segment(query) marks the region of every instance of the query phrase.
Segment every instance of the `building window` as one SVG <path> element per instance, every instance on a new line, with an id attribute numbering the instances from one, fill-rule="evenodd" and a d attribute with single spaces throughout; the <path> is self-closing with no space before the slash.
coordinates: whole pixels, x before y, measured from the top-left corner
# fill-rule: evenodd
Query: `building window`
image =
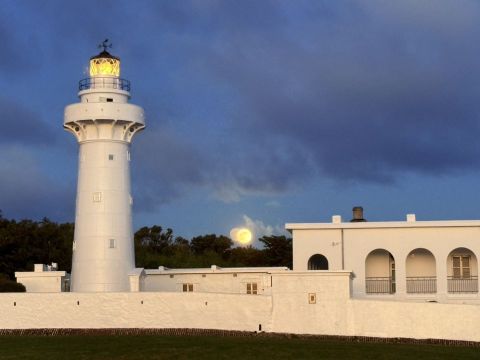
<path id="1" fill-rule="evenodd" d="M 109 239 L 109 248 L 114 249 L 112 248 L 116 248 L 116 244 L 115 239 Z"/>
<path id="2" fill-rule="evenodd" d="M 101 202 L 102 200 L 102 193 L 100 192 L 94 192 L 93 195 L 93 202 Z"/>
<path id="3" fill-rule="evenodd" d="M 189 283 L 185 283 L 182 285 L 183 291 L 184 292 L 193 292 L 193 284 Z"/>
<path id="4" fill-rule="evenodd" d="M 309 292 L 308 297 L 309 304 L 316 304 L 316 293 L 310 293 Z"/>
<path id="5" fill-rule="evenodd" d="M 113 154 L 109 154 L 108 156 L 109 160 L 114 160 L 114 155 Z"/>
<path id="6" fill-rule="evenodd" d="M 470 256 L 466 256 L 454 255 L 452 256 L 453 264 L 453 278 L 456 279 L 463 279 L 467 278 L 467 279 L 471 277 L 470 264 Z"/>
<path id="7" fill-rule="evenodd" d="M 246 286 L 247 294 L 258 294 L 258 287 L 257 283 L 247 283 Z"/>

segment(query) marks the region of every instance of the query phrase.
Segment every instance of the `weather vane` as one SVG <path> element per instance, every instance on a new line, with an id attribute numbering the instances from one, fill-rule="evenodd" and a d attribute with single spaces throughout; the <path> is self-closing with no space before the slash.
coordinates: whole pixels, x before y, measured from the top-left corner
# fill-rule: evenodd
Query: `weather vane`
<path id="1" fill-rule="evenodd" d="M 98 48 L 102 48 L 103 46 L 104 52 L 105 50 L 106 52 L 107 48 L 112 48 L 112 43 L 110 42 L 109 44 L 109 39 L 105 39 L 102 43 L 98 45 Z"/>

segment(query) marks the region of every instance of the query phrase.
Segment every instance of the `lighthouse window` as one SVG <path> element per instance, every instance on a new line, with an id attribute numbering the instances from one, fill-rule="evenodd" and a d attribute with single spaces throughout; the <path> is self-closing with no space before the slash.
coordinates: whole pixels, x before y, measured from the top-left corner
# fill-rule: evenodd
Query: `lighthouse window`
<path id="1" fill-rule="evenodd" d="M 113 154 L 109 154 L 108 156 L 109 160 L 114 160 L 114 155 Z"/>
<path id="2" fill-rule="evenodd" d="M 93 195 L 93 202 L 101 202 L 102 200 L 102 193 L 100 192 L 94 192 Z"/>
<path id="3" fill-rule="evenodd" d="M 113 98 L 107 98 L 106 101 L 109 102 L 113 102 Z"/>
<path id="4" fill-rule="evenodd" d="M 113 249 L 114 247 L 115 249 L 116 245 L 115 239 L 109 239 L 109 248 Z"/>

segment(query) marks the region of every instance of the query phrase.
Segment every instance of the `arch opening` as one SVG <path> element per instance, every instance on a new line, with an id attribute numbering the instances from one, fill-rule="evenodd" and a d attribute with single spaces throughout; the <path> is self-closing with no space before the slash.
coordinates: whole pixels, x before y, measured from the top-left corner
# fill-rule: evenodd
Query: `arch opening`
<path id="1" fill-rule="evenodd" d="M 308 261 L 308 270 L 328 270 L 329 267 L 328 260 L 324 255 L 318 254 L 314 254 L 316 255 L 311 256 Z"/>
<path id="2" fill-rule="evenodd" d="M 469 249 L 461 247 L 455 249 L 450 252 L 447 258 L 447 285 L 449 293 L 478 293 L 478 263 L 475 254 Z"/>
<path id="3" fill-rule="evenodd" d="M 368 254 L 365 260 L 365 276 L 366 294 L 394 294 L 396 291 L 396 279 L 395 260 L 392 254 L 388 251 L 384 249 L 375 249 Z"/>
<path id="4" fill-rule="evenodd" d="M 422 248 L 413 249 L 407 256 L 406 261 L 406 277 L 407 293 L 422 293 L 420 294 L 436 293 L 437 289 L 436 270 L 436 261 L 434 255 L 429 250 Z"/>

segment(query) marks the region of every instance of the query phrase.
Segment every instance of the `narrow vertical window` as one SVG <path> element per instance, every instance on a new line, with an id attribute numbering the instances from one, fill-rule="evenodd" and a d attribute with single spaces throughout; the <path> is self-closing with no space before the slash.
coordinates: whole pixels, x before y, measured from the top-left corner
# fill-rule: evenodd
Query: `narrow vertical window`
<path id="1" fill-rule="evenodd" d="M 93 202 L 101 202 L 102 200 L 102 193 L 100 192 L 94 192 L 93 195 Z"/>
<path id="2" fill-rule="evenodd" d="M 112 248 L 116 248 L 116 244 L 115 239 L 109 239 L 109 248 L 114 249 Z"/>
<path id="3" fill-rule="evenodd" d="M 113 154 L 109 154 L 108 156 L 109 160 L 114 160 L 114 155 Z"/>
<path id="4" fill-rule="evenodd" d="M 461 278 L 461 257 L 459 256 L 453 256 L 453 277 L 456 278 Z"/>

